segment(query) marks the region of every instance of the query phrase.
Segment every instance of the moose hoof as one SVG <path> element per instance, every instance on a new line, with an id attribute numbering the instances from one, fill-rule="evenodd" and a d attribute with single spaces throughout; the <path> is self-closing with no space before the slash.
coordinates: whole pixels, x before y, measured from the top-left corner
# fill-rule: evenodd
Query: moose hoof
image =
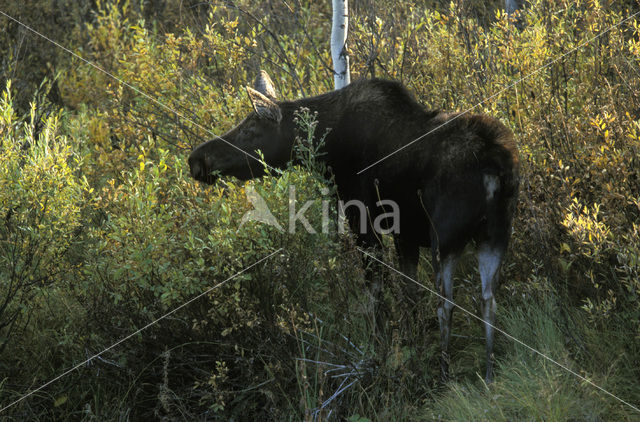
<path id="1" fill-rule="evenodd" d="M 493 373 L 492 371 L 488 371 L 485 376 L 485 382 L 488 386 L 489 385 L 493 383 Z"/>

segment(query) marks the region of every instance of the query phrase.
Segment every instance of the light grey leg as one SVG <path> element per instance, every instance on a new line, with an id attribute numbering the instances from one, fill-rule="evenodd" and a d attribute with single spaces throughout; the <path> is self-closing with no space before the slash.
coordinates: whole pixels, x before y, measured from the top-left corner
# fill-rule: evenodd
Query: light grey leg
<path id="1" fill-rule="evenodd" d="M 497 286 L 500 267 L 504 253 L 502 248 L 492 246 L 488 244 L 480 244 L 477 255 L 479 269 L 482 285 L 482 317 L 484 321 L 486 344 L 486 370 L 485 381 L 491 384 L 493 377 L 493 362 L 494 358 L 493 353 L 494 334 L 496 303 L 494 297 L 494 292 Z"/>
<path id="2" fill-rule="evenodd" d="M 447 255 L 439 265 L 434 258 L 434 262 L 437 267 L 436 280 L 436 287 L 439 288 L 441 295 L 448 300 L 441 299 L 441 303 L 438 312 L 438 316 L 441 338 L 441 377 L 444 382 L 448 377 L 450 359 L 448 354 L 451 333 L 451 329 L 453 305 L 453 275 L 457 261 L 457 255 Z"/>

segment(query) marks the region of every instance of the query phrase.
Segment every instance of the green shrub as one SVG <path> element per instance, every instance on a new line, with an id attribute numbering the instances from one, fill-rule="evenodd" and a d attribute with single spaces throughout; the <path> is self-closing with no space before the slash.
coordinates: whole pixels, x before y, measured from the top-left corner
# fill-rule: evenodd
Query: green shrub
<path id="1" fill-rule="evenodd" d="M 42 122 L 35 122 L 36 111 L 32 108 L 30 120 L 19 120 L 12 106 L 11 87 L 9 83 L 0 100 L 0 212 L 3 222 L 0 226 L 0 287 L 2 307 L 0 311 L 0 326 L 3 332 L 0 347 L 4 347 L 13 331 L 19 331 L 21 319 L 29 314 L 28 304 L 40 291 L 65 276 L 72 267 L 67 258 L 81 227 L 81 209 L 88 186 L 85 181 L 74 172 L 79 157 L 72 151 L 72 146 L 64 136 L 59 135 L 60 114 L 53 116 Z M 40 133 L 33 133 L 39 124 Z"/>
<path id="2" fill-rule="evenodd" d="M 60 126 L 65 120 L 61 112 L 40 121 L 35 120 L 39 111 L 32 105 L 30 116 L 20 119 L 13 107 L 10 82 L 0 98 L 0 215 L 2 219 L 0 227 L 0 353 L 3 357 L 0 366 L 0 381 L 3 385 L 3 406 L 7 399 L 6 392 L 11 392 L 11 397 L 19 397 L 36 380 L 50 378 L 70 362 L 63 358 L 65 352 L 80 350 L 79 337 L 73 330 L 69 333 L 65 313 L 79 311 L 77 305 L 71 298 L 58 295 L 69 290 L 71 279 L 78 268 L 83 228 L 83 209 L 90 191 L 86 181 L 77 171 L 83 158 L 74 151 L 76 146 L 72 140 L 61 134 Z"/>

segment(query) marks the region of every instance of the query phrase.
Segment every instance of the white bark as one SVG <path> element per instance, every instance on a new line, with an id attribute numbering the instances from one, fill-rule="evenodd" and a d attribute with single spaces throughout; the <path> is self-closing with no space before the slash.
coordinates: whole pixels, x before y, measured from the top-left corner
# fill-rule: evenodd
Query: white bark
<path id="1" fill-rule="evenodd" d="M 525 0 L 505 0 L 505 10 L 509 18 L 516 18 L 512 21 L 517 29 L 522 29 L 524 20 L 522 14 L 522 8 L 523 10 Z"/>
<path id="2" fill-rule="evenodd" d="M 518 10 L 520 6 L 518 1 L 516 0 L 505 0 L 505 9 L 507 13 L 510 17 Z"/>
<path id="3" fill-rule="evenodd" d="M 334 79 L 335 89 L 340 89 L 350 83 L 349 62 L 349 57 L 346 48 L 346 44 L 348 29 L 348 0 L 333 0 L 333 14 L 331 40 L 331 51 L 334 69 Z"/>

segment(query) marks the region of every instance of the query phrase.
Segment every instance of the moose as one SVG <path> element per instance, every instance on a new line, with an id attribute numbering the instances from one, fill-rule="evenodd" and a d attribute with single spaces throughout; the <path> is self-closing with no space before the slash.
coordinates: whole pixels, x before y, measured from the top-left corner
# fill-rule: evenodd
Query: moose
<path id="1" fill-rule="evenodd" d="M 266 163 L 275 168 L 283 168 L 291 160 L 296 134 L 294 113 L 303 106 L 317 114 L 319 134 L 327 130 L 322 158 L 333 174 L 339 196 L 344 199 L 362 201 L 370 214 L 366 218 L 372 222 L 383 210 L 375 206 L 380 197 L 396 201 L 400 210 L 399 230 L 393 234 L 401 271 L 409 277 L 416 278 L 420 247 L 431 247 L 436 288 L 446 300 L 441 300 L 437 313 L 441 340 L 441 374 L 444 379 L 448 377 L 449 354 L 453 304 L 453 277 L 458 257 L 469 242 L 475 242 L 482 289 L 481 310 L 486 340 L 486 382 L 492 382 L 494 330 L 496 303 L 494 296 L 498 283 L 500 267 L 507 249 L 517 200 L 519 181 L 518 155 L 512 132 L 497 119 L 479 114 L 458 114 L 427 110 L 400 82 L 380 79 L 364 79 L 356 81 L 339 90 L 312 97 L 289 101 L 278 100 L 275 88 L 266 72 L 261 71 L 252 87 L 246 88 L 254 109 L 241 123 L 220 137 L 203 143 L 194 149 L 188 159 L 193 179 L 212 184 L 220 174 L 247 180 L 261 173 L 262 164 L 242 153 L 260 150 Z M 370 231 L 357 237 L 360 244 L 372 246 L 377 243 L 375 234 Z M 351 227 L 359 227 L 358 214 L 347 215 Z"/>

